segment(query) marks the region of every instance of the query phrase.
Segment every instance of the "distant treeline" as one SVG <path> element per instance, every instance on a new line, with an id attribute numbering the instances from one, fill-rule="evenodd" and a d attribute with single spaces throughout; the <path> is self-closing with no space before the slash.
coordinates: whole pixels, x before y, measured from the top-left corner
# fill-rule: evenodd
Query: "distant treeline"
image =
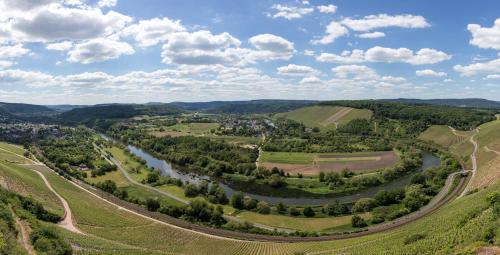
<path id="1" fill-rule="evenodd" d="M 320 103 L 320 105 L 328 105 L 343 106 L 355 108 L 369 109 L 374 112 L 374 118 L 379 119 L 394 119 L 406 121 L 416 121 L 426 126 L 435 125 L 448 125 L 458 129 L 465 130 L 472 129 L 483 123 L 494 120 L 494 111 L 488 110 L 483 110 L 467 108 L 462 108 L 446 106 L 406 104 L 394 102 L 386 102 L 371 100 L 361 100 L 357 101 L 333 101 Z"/>

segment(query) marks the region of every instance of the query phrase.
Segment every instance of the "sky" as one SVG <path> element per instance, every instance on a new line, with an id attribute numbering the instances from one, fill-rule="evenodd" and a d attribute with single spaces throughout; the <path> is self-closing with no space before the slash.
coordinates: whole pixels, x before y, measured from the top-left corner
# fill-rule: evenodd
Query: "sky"
<path id="1" fill-rule="evenodd" d="M 271 99 L 314 99 L 318 100 L 404 98 L 483 98 L 500 101 L 500 1 L 432 0 L 363 0 L 311 1 L 299 0 L 284 1 L 186 0 L 0 0 L 0 101 L 45 104 L 143 103 L 154 102 Z"/>

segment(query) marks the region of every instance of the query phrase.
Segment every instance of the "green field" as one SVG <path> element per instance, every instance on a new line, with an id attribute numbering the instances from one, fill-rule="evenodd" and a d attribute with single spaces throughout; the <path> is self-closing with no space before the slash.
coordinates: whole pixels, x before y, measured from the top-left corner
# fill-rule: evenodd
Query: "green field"
<path id="1" fill-rule="evenodd" d="M 312 106 L 300 108 L 290 112 L 277 114 L 276 117 L 282 117 L 294 120 L 302 123 L 308 127 L 330 128 L 334 128 L 338 125 L 342 125 L 354 119 L 367 119 L 371 118 L 372 114 L 371 110 L 331 106 Z M 343 114 L 342 111 L 346 111 Z"/>
<path id="2" fill-rule="evenodd" d="M 277 163 L 298 164 L 312 164 L 317 154 L 315 153 L 288 152 L 268 152 L 264 151 L 261 155 L 261 159 L 260 157 L 261 162 Z"/>

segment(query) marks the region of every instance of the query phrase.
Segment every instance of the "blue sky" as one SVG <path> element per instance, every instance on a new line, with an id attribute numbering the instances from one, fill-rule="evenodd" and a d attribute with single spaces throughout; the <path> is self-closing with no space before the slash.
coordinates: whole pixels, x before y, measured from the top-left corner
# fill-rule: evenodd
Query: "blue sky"
<path id="1" fill-rule="evenodd" d="M 274 98 L 287 99 L 316 99 L 320 100 L 405 97 L 416 98 L 454 98 L 477 97 L 500 100 L 500 1 L 385 1 L 381 0 L 315 1 L 237 1 L 97 0 L 0 0 L 0 101 L 45 104 L 87 104 L 121 102 L 145 103 L 149 102 L 232 100 Z"/>

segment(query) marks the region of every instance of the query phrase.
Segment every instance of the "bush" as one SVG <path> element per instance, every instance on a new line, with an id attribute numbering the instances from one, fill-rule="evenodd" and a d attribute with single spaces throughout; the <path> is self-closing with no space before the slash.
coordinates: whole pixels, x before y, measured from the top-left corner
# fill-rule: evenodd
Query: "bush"
<path id="1" fill-rule="evenodd" d="M 425 238 L 425 235 L 423 234 L 416 234 L 409 236 L 404 239 L 403 243 L 406 245 L 413 243 L 417 241 Z"/>
<path id="2" fill-rule="evenodd" d="M 285 214 L 287 212 L 287 208 L 286 205 L 280 202 L 280 203 L 277 204 L 276 209 L 279 214 Z"/>
<path id="3" fill-rule="evenodd" d="M 242 192 L 238 192 L 232 195 L 230 202 L 232 207 L 233 207 L 237 209 L 244 209 L 244 201 L 243 203 L 244 196 Z"/>
<path id="4" fill-rule="evenodd" d="M 347 212 L 349 211 L 347 206 L 343 204 L 338 201 L 334 202 L 336 203 L 326 205 L 324 206 L 323 211 L 324 213 L 329 215 L 332 216 L 336 216 L 341 215 L 349 213 Z"/>
<path id="5" fill-rule="evenodd" d="M 303 215 L 307 217 L 313 217 L 315 214 L 314 210 L 310 207 L 305 207 L 303 211 Z"/>
<path id="6" fill-rule="evenodd" d="M 186 184 L 184 192 L 185 196 L 190 197 L 196 197 L 199 193 L 198 187 L 196 185 L 192 184 Z"/>
<path id="7" fill-rule="evenodd" d="M 300 212 L 296 207 L 292 206 L 291 208 L 290 206 L 289 212 L 291 216 L 299 216 L 301 213 Z"/>
<path id="8" fill-rule="evenodd" d="M 252 210 L 256 208 L 257 206 L 257 200 L 253 199 L 252 198 L 248 196 L 244 196 L 243 202 L 244 206 L 244 208 L 248 210 Z"/>
<path id="9" fill-rule="evenodd" d="M 158 171 L 153 171 L 148 173 L 146 178 L 146 182 L 152 184 L 150 183 L 154 183 L 158 181 L 160 176 Z"/>
<path id="10" fill-rule="evenodd" d="M 72 254 L 71 246 L 64 242 L 63 240 L 57 233 L 54 229 L 47 227 L 41 227 L 31 233 L 31 241 L 35 250 L 42 254 L 51 255 L 68 255 Z"/>
<path id="11" fill-rule="evenodd" d="M 268 205 L 269 204 L 263 201 L 259 201 L 261 202 L 258 202 L 257 207 L 257 211 L 262 214 L 269 214 L 271 210 L 270 206 Z"/>
<path id="12" fill-rule="evenodd" d="M 158 200 L 157 199 L 153 199 L 149 198 L 146 201 L 146 206 L 149 211 L 156 211 L 160 208 L 160 204 Z"/>
<path id="13" fill-rule="evenodd" d="M 380 205 L 388 205 L 397 203 L 403 199 L 405 195 L 405 191 L 402 189 L 398 189 L 396 190 L 386 190 L 380 191 L 375 194 L 374 199 L 378 201 L 376 202 Z"/>
<path id="14" fill-rule="evenodd" d="M 376 200 L 372 198 L 361 198 L 356 202 L 352 208 L 352 212 L 356 213 L 361 212 L 368 212 L 372 210 L 373 208 L 377 206 L 377 200 Z"/>
<path id="15" fill-rule="evenodd" d="M 403 205 L 411 212 L 416 211 L 427 203 L 429 199 L 425 194 L 425 192 L 422 186 L 418 184 L 414 184 L 407 187 L 405 193 L 405 197 L 403 200 Z"/>
<path id="16" fill-rule="evenodd" d="M 351 223 L 352 227 L 359 228 L 366 227 L 367 225 L 366 221 L 364 219 L 357 215 L 353 215 L 351 219 Z"/>

